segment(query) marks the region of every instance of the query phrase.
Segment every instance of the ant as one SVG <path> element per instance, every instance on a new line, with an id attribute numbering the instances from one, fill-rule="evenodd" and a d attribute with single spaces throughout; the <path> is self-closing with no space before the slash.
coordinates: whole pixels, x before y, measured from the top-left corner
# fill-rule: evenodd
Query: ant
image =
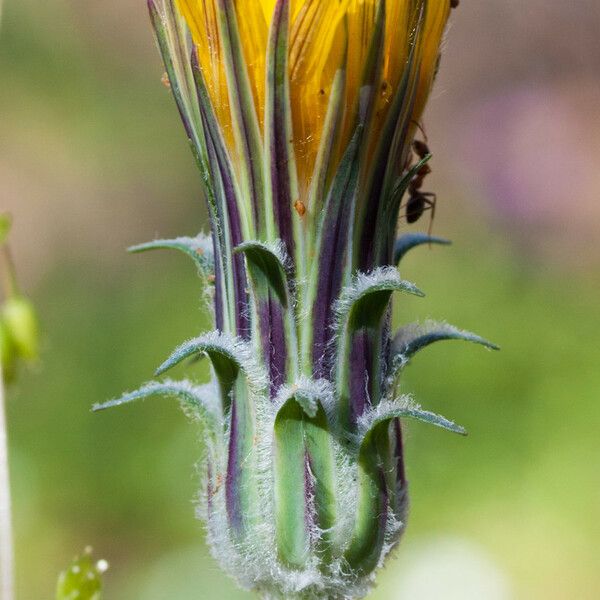
<path id="1" fill-rule="evenodd" d="M 435 214 L 435 208 L 437 197 L 435 193 L 431 192 L 422 192 L 421 189 L 425 179 L 432 171 L 428 164 L 424 164 L 417 172 L 411 181 L 408 188 L 409 196 L 405 209 L 406 211 L 406 221 L 411 224 L 417 222 L 426 210 L 431 209 L 430 230 L 431 228 Z M 415 140 L 413 143 L 413 149 L 420 161 L 431 154 L 426 141 Z M 419 128 L 423 131 L 420 125 Z"/>

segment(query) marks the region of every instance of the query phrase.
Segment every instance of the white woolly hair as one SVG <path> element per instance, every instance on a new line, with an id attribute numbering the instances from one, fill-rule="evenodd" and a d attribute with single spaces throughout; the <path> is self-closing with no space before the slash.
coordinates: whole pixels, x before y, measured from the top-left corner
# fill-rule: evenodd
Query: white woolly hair
<path id="1" fill-rule="evenodd" d="M 331 382 L 325 379 L 320 379 L 316 380 L 302 376 L 292 385 L 285 385 L 280 388 L 273 402 L 275 416 L 288 400 L 296 396 L 300 395 L 315 402 L 315 409 L 317 404 L 321 404 L 329 418 L 329 416 L 335 408 L 334 391 Z"/>
<path id="2" fill-rule="evenodd" d="M 415 322 L 407 324 L 398 329 L 394 337 L 393 344 L 393 350 L 399 350 L 412 341 L 417 338 L 434 332 L 445 333 L 451 335 L 456 335 L 478 337 L 468 331 L 462 330 L 444 321 L 437 321 L 428 319 L 423 322 Z"/>
<path id="3" fill-rule="evenodd" d="M 265 248 L 271 252 L 277 258 L 284 268 L 285 272 L 289 272 L 292 266 L 292 261 L 287 252 L 285 244 L 281 239 L 277 239 L 273 241 L 265 244 Z"/>
<path id="4" fill-rule="evenodd" d="M 195 237 L 190 239 L 193 244 L 195 245 L 197 250 L 201 250 L 203 255 L 207 260 L 214 259 L 214 245 L 212 235 L 201 231 Z"/>
<path id="5" fill-rule="evenodd" d="M 361 441 L 369 431 L 378 423 L 388 418 L 395 417 L 395 413 L 398 409 L 421 408 L 414 401 L 411 395 L 404 395 L 394 399 L 385 399 L 361 415 L 358 420 L 357 425 L 357 436 Z"/>
<path id="6" fill-rule="evenodd" d="M 413 284 L 402 279 L 396 267 L 384 266 L 375 269 L 369 273 L 358 272 L 353 278 L 351 283 L 343 289 L 335 306 L 335 312 L 339 321 L 348 315 L 355 303 L 366 294 L 375 289 L 404 289 L 409 292 L 414 293 L 420 293 L 417 287 Z"/>

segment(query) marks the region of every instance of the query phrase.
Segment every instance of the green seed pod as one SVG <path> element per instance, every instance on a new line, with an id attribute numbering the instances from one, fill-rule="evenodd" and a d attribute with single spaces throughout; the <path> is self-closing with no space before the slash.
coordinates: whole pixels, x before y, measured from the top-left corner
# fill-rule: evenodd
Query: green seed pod
<path id="1" fill-rule="evenodd" d="M 26 360 L 35 360 L 38 356 L 39 338 L 37 318 L 33 305 L 29 300 L 21 296 L 15 296 L 6 301 L 2 310 L 2 315 L 6 329 L 13 343 L 17 356 Z"/>

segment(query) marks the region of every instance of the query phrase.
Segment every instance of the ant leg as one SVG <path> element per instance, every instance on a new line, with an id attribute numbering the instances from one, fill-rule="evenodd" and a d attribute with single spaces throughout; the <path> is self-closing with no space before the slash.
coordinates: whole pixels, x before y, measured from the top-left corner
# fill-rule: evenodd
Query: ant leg
<path id="1" fill-rule="evenodd" d="M 430 219 L 429 223 L 428 232 L 429 237 L 431 237 L 432 233 L 433 222 L 435 217 L 435 211 L 437 199 L 437 195 L 431 192 L 427 192 L 423 194 L 426 198 L 426 201 L 431 211 Z"/>

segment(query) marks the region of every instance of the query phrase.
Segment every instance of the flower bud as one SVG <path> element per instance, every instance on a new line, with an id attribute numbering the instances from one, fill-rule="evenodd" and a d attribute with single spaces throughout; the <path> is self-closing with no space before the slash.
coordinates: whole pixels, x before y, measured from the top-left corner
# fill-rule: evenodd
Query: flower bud
<path id="1" fill-rule="evenodd" d="M 38 356 L 39 336 L 37 318 L 32 303 L 26 298 L 22 296 L 15 296 L 8 299 L 5 303 L 2 309 L 2 316 L 6 330 L 14 347 L 15 352 L 17 356 L 26 360 L 35 360 Z"/>
<path id="2" fill-rule="evenodd" d="M 368 593 L 377 570 L 400 539 L 406 524 L 408 500 L 401 419 L 412 418 L 464 435 L 464 428 L 417 405 L 409 395 L 397 396 L 401 372 L 418 350 L 440 340 L 459 339 L 494 347 L 483 339 L 445 324 L 406 324 L 392 337 L 393 293 L 424 294 L 399 276 L 397 264 L 407 250 L 423 243 L 447 243 L 428 234 L 407 233 L 396 240 L 398 221 L 413 223 L 428 209 L 433 217 L 436 195 L 423 187 L 431 156 L 420 119 L 438 68 L 442 38 L 453 0 L 147 0 L 171 88 L 201 172 L 214 237 L 209 275 L 192 238 L 164 240 L 134 247 L 134 251 L 161 247 L 181 250 L 194 259 L 204 280 L 214 283 L 214 330 L 184 342 L 157 370 L 157 376 L 192 356 L 206 357 L 212 362 L 213 382 L 203 386 L 187 380 L 154 382 L 97 407 L 96 411 L 158 394 L 176 397 L 202 424 L 206 443 L 201 495 L 210 548 L 225 570 L 243 586 L 273 600 L 359 599 Z"/>
<path id="3" fill-rule="evenodd" d="M 94 562 L 91 548 L 86 548 L 83 555 L 75 559 L 71 566 L 60 575 L 57 588 L 56 599 L 59 600 L 79 599 L 84 600 L 99 600 L 101 596 L 102 586 L 101 575 L 108 569 L 108 564 L 103 560 Z"/>

